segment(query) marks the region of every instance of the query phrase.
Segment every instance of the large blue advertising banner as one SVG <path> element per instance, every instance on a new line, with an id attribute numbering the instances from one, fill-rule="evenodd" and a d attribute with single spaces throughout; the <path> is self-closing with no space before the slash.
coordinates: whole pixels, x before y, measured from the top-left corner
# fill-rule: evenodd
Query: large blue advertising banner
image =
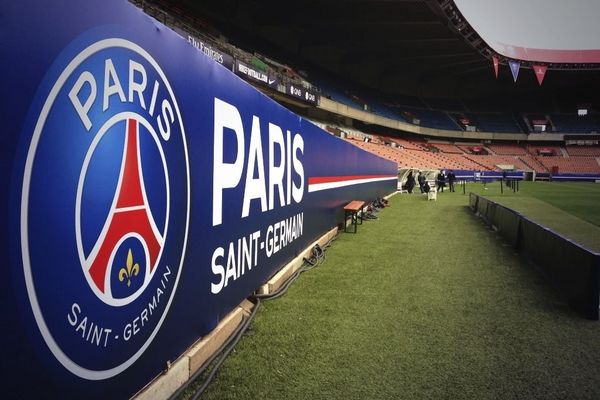
<path id="1" fill-rule="evenodd" d="M 281 106 L 189 44 L 186 40 L 124 0 L 104 0 L 45 2 L 25 0 L 0 4 L 0 19 L 3 132 L 0 136 L 0 232 L 0 263 L 4 278 L 0 282 L 2 312 L 2 393 L 7 397 L 130 398 L 199 338 L 210 332 L 229 312 L 316 239 L 343 220 L 342 206 L 351 200 L 370 200 L 396 191 L 396 164 L 372 155 L 329 134 Z"/>

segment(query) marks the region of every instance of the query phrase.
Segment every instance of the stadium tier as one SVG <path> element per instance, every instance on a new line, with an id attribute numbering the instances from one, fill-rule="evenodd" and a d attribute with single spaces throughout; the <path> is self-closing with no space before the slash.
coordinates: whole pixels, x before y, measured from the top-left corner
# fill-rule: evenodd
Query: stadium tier
<path id="1" fill-rule="evenodd" d="M 277 61 L 277 55 L 242 49 L 206 21 L 190 16 L 176 1 L 160 0 L 149 1 L 135 0 L 148 12 L 155 15 L 162 21 L 184 34 L 188 31 L 196 44 L 204 40 L 204 49 L 211 44 L 216 48 L 224 49 L 235 59 L 239 59 L 264 74 L 267 82 L 271 80 L 277 84 L 270 89 L 290 97 L 289 83 L 293 83 L 304 87 L 316 97 L 313 106 L 320 108 L 317 97 L 321 96 L 337 104 L 380 117 L 412 126 L 406 129 L 436 136 L 435 131 L 456 132 L 459 136 L 464 132 L 477 132 L 493 134 L 504 134 L 507 141 L 513 140 L 510 134 L 524 137 L 537 134 L 536 121 L 544 121 L 544 133 L 557 134 L 557 140 L 562 140 L 561 134 L 592 134 L 600 131 L 600 117 L 593 101 L 585 116 L 577 116 L 575 110 L 582 97 L 581 90 L 562 91 L 560 100 L 531 91 L 507 98 L 502 96 L 483 96 L 479 94 L 473 98 L 466 96 L 462 92 L 454 97 L 444 96 L 418 96 L 408 93 L 385 93 L 358 85 L 353 81 L 314 68 L 298 70 L 292 63 Z M 373 123 L 372 117 L 358 118 L 350 111 L 342 116 L 349 116 L 359 122 Z M 313 116 L 307 108 L 297 108 L 295 103 L 294 110 L 309 117 Z M 277 94 L 276 99 L 286 104 L 292 100 Z M 268 89 L 259 81 L 248 79 L 262 90 Z M 235 63 L 230 68 L 236 72 Z"/>
<path id="2" fill-rule="evenodd" d="M 526 155 L 527 153 L 525 147 L 519 145 L 511 144 L 490 144 L 492 143 L 486 145 L 487 148 L 492 151 L 492 153 L 500 155 Z"/>
<path id="3" fill-rule="evenodd" d="M 551 114 L 551 120 L 555 126 L 557 132 L 570 133 L 600 133 L 600 117 L 596 114 L 589 115 L 585 117 L 577 116 L 579 115 L 558 113 L 559 114 Z"/>
<path id="4" fill-rule="evenodd" d="M 526 172 L 534 171 L 543 174 L 551 172 L 556 175 L 562 173 L 600 174 L 600 150 L 598 146 L 582 147 L 569 146 L 568 149 L 560 146 L 526 146 L 499 144 L 484 146 L 492 150 L 487 154 L 473 154 L 471 149 L 479 147 L 435 142 L 415 142 L 405 139 L 377 136 L 375 140 L 368 142 L 357 140 L 348 141 L 365 150 L 398 163 L 399 168 L 434 169 L 480 170 L 493 171 L 511 170 Z M 578 153 L 570 155 L 568 151 Z"/>
<path id="5" fill-rule="evenodd" d="M 581 156 L 600 157 L 600 146 L 566 146 L 567 153 L 571 156 Z"/>
<path id="6" fill-rule="evenodd" d="M 597 158 L 584 156 L 576 157 L 550 156 L 536 158 L 538 161 L 555 174 L 562 173 L 572 173 L 595 174 L 600 173 L 600 165 Z"/>
<path id="7" fill-rule="evenodd" d="M 481 114 L 469 113 L 465 113 L 466 117 L 470 119 L 472 123 L 479 131 L 488 132 L 513 133 L 523 133 L 520 127 L 511 114 L 479 113 Z"/>
<path id="8" fill-rule="evenodd" d="M 426 142 L 422 141 L 413 141 L 405 139 L 399 138 L 389 138 L 390 141 L 395 143 L 399 146 L 405 149 L 416 150 L 422 150 L 424 149 L 422 145 Z"/>
<path id="9" fill-rule="evenodd" d="M 453 144 L 434 142 L 429 142 L 428 146 L 431 151 L 435 151 L 435 149 L 444 153 L 448 153 L 461 154 L 464 152 L 461 149 Z"/>
<path id="10" fill-rule="evenodd" d="M 554 156 L 563 155 L 563 149 L 561 146 L 551 145 L 542 145 L 544 146 L 536 145 L 527 145 L 526 147 L 529 154 L 536 156 Z"/>
<path id="11" fill-rule="evenodd" d="M 557 134 L 571 132 L 583 133 L 597 131 L 600 126 L 600 119 L 593 108 L 587 116 L 579 117 L 560 110 L 574 105 L 562 100 L 558 108 L 549 98 L 542 99 L 528 94 L 512 100 L 510 105 L 500 97 L 480 97 L 476 99 L 445 96 L 429 97 L 400 93 L 383 95 L 373 90 L 354 85 L 352 81 L 333 78 L 321 71 L 302 70 L 300 75 L 292 64 L 279 62 L 275 56 L 244 50 L 231 41 L 222 41 L 218 29 L 192 29 L 199 23 L 190 19 L 185 12 L 167 1 L 160 0 L 141 4 L 158 5 L 161 17 L 181 31 L 181 21 L 187 21 L 185 27 L 194 34 L 214 43 L 216 47 L 228 50 L 233 57 L 278 82 L 278 86 L 270 89 L 259 81 L 240 76 L 270 95 L 269 90 L 288 94 L 287 82 L 294 82 L 328 100 L 327 113 L 322 113 L 319 99 L 308 107 L 297 107 L 296 102 L 291 109 L 320 122 L 331 134 L 349 139 L 361 148 L 396 162 L 399 167 L 430 168 L 454 168 L 464 170 L 491 170 L 512 169 L 520 171 L 534 171 L 540 174 L 575 173 L 588 174 L 597 172 L 597 151 L 586 147 L 599 143 L 596 138 L 570 152 L 565 147 L 565 137 Z M 398 124 L 406 124 L 406 130 L 421 132 L 404 140 L 402 127 L 378 138 L 364 123 L 377 125 L 378 117 L 383 127 Z M 555 134 L 540 145 L 528 142 L 536 137 L 536 124 L 544 123 L 546 133 Z M 275 99 L 287 106 L 291 100 L 287 97 L 273 94 Z M 593 158 L 582 160 L 563 160 L 571 155 L 588 156 Z M 472 142 L 464 143 L 462 134 L 467 136 Z M 438 132 L 443 132 L 444 138 L 437 139 Z M 347 109 L 339 114 L 329 109 L 342 110 Z M 482 139 L 476 140 L 479 132 Z M 311 113 L 311 107 L 318 110 Z M 364 143 L 366 137 L 370 142 Z"/>

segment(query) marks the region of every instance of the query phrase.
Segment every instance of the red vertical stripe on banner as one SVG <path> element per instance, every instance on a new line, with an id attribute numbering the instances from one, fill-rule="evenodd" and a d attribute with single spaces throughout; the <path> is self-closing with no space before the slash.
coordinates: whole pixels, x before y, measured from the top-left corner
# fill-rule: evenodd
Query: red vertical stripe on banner
<path id="1" fill-rule="evenodd" d="M 533 65 L 533 69 L 535 73 L 539 85 L 542 85 L 543 80 L 545 76 L 545 74 L 547 70 L 547 65 Z"/>

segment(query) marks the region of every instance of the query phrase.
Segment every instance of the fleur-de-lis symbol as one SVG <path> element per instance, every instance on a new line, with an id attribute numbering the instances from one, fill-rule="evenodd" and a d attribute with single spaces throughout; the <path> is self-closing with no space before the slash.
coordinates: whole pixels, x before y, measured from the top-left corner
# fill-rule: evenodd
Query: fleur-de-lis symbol
<path id="1" fill-rule="evenodd" d="M 128 288 L 131 284 L 131 278 L 138 275 L 140 269 L 138 264 L 133 262 L 133 258 L 131 249 L 129 249 L 126 262 L 126 267 L 121 268 L 119 272 L 119 279 L 122 283 L 126 278 Z"/>

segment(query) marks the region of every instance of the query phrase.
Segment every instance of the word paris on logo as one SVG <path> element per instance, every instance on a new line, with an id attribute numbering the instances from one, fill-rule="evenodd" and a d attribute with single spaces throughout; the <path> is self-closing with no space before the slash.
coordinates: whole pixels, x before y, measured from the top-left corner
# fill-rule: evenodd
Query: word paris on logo
<path id="1" fill-rule="evenodd" d="M 62 53 L 46 76 L 47 89 L 37 94 L 42 106 L 31 116 L 33 128 L 23 175 L 20 222 L 23 274 L 32 311 L 43 340 L 54 356 L 68 371 L 84 379 L 95 380 L 107 379 L 121 373 L 139 359 L 155 337 L 168 312 L 180 277 L 187 238 L 189 218 L 189 170 L 184 125 L 176 99 L 168 79 L 156 60 L 144 49 L 132 41 L 116 38 L 102 38 Z"/>

